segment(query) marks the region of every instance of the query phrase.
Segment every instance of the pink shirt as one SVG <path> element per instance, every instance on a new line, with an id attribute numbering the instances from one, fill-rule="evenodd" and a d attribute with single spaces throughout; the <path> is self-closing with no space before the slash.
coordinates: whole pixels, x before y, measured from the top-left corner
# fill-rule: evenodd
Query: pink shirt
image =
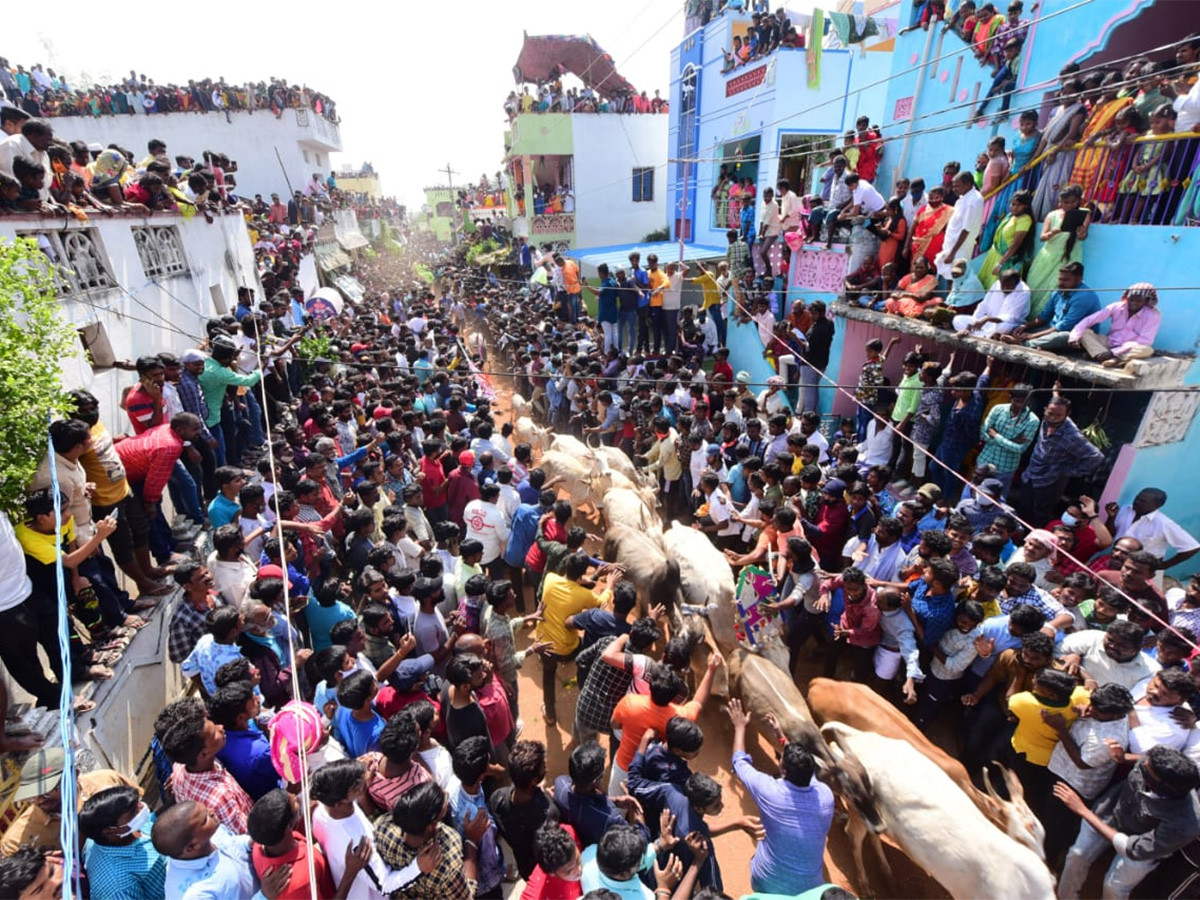
<path id="1" fill-rule="evenodd" d="M 1110 349 L 1114 355 L 1120 355 L 1140 346 L 1152 346 L 1161 322 L 1161 314 L 1155 306 L 1147 305 L 1131 316 L 1125 301 L 1117 301 L 1084 318 L 1072 330 L 1069 338 L 1073 341 L 1079 340 L 1085 330 L 1107 320 L 1111 320 L 1110 329 L 1107 338 Z"/>

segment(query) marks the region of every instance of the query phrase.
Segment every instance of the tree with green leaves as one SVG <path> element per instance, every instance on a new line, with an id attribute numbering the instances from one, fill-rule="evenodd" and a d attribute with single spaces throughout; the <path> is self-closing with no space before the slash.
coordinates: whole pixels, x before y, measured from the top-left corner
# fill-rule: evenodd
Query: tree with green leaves
<path id="1" fill-rule="evenodd" d="M 21 238 L 13 242 L 0 238 L 0 435 L 4 435 L 0 459 L 0 507 L 18 522 L 23 514 L 24 490 L 47 451 L 49 419 L 67 413 L 68 405 L 61 382 L 63 358 L 82 352 L 76 331 L 60 312 L 56 284 L 50 265 L 33 239 Z"/>

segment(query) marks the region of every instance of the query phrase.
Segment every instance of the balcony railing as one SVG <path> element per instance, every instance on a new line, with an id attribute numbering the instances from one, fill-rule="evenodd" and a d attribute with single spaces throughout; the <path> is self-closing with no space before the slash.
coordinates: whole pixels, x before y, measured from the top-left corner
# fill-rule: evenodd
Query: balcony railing
<path id="1" fill-rule="evenodd" d="M 1000 218 L 1007 213 L 1007 199 L 1017 190 L 1060 190 L 1075 183 L 1083 189 L 1083 208 L 1093 210 L 1092 222 L 1096 224 L 1164 225 L 1183 226 L 1200 225 L 1200 181 L 1196 178 L 1200 147 L 1200 134 L 1190 132 L 1096 140 L 1048 150 L 1011 175 L 994 190 L 985 195 Z"/>

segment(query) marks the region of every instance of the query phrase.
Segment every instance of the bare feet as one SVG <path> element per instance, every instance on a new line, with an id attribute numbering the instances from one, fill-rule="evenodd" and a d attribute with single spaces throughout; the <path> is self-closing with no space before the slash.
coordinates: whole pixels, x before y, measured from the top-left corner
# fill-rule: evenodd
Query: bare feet
<path id="1" fill-rule="evenodd" d="M 85 673 L 85 680 L 92 681 L 99 681 L 108 680 L 114 677 L 114 673 L 112 669 L 107 666 L 101 665 L 93 665 L 86 668 Z"/>
<path id="2" fill-rule="evenodd" d="M 74 710 L 76 714 L 79 714 L 89 712 L 96 708 L 96 704 L 94 701 L 86 699 L 78 699 L 74 705 Z"/>

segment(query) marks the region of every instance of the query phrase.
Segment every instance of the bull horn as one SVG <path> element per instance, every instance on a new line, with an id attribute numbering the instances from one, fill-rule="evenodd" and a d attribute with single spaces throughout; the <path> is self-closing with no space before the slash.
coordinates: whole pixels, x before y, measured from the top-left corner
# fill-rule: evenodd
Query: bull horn
<path id="1" fill-rule="evenodd" d="M 1013 801 L 1024 800 L 1024 790 L 1020 781 L 1014 772 L 1008 768 L 1001 765 L 999 767 L 1010 795 Z"/>
<path id="2" fill-rule="evenodd" d="M 998 794 L 992 782 L 991 775 L 991 771 L 987 765 L 984 765 L 982 769 L 983 775 L 983 783 L 986 792 L 991 799 L 1001 804 L 1005 802 Z M 1001 767 L 1002 771 L 1007 771 Z"/>

